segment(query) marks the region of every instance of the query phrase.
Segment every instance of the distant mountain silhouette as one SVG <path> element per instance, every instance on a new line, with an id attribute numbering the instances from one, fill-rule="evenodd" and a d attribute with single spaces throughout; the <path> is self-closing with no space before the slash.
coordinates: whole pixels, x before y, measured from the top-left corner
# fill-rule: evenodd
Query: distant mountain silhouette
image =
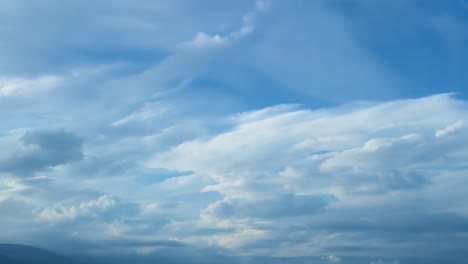
<path id="1" fill-rule="evenodd" d="M 0 244 L 0 263 L 3 264 L 76 264 L 76 262 L 72 260 L 49 251 L 29 246 L 13 244 Z"/>

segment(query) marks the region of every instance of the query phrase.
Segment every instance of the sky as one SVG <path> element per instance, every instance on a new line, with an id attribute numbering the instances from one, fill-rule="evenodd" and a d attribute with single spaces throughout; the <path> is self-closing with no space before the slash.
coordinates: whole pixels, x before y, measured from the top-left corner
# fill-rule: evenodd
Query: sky
<path id="1" fill-rule="evenodd" d="M 164 260 L 168 263 L 326 263 L 404 264 L 409 263 L 466 263 L 468 238 L 468 95 L 468 2 L 459 0 L 314 0 L 236 0 L 168 0 L 84 0 L 0 0 L 0 242 L 32 245 L 64 253 L 104 257 L 117 256 L 120 261 Z"/>

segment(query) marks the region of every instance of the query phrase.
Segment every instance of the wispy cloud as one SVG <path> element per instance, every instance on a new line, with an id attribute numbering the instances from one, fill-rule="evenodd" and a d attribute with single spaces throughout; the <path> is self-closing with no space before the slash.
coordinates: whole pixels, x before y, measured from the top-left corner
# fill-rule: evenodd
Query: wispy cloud
<path id="1" fill-rule="evenodd" d="M 140 109 L 139 109 L 128 116 L 116 121 L 112 123 L 112 126 L 120 126 L 124 125 L 128 123 L 139 121 L 144 121 L 158 116 L 163 115 L 167 112 L 170 111 L 170 108 L 160 103 L 147 103 Z"/>
<path id="2" fill-rule="evenodd" d="M 255 30 L 256 26 L 255 22 L 261 14 L 267 12 L 270 7 L 271 3 L 267 0 L 258 0 L 255 4 L 255 9 L 249 12 L 242 17 L 242 26 L 238 30 L 222 35 L 216 34 L 211 36 L 203 32 L 198 32 L 192 40 L 188 42 L 183 43 L 182 46 L 188 46 L 201 47 L 205 46 L 227 44 L 233 41 L 235 41 L 250 34 Z"/>
<path id="3" fill-rule="evenodd" d="M 15 96 L 32 96 L 46 92 L 51 89 L 53 89 L 61 85 L 63 81 L 61 77 L 55 76 L 43 76 L 36 78 L 32 79 L 18 78 L 0 78 L 0 97 Z"/>

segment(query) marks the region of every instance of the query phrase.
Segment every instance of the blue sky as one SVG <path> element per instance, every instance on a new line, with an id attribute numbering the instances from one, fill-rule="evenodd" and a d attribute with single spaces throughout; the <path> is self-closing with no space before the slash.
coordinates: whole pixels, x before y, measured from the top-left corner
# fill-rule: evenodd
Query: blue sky
<path id="1" fill-rule="evenodd" d="M 0 0 L 0 215 L 0 241 L 34 245 L 70 254 L 81 253 L 100 255 L 126 254 L 128 258 L 163 258 L 167 260 L 212 262 L 223 258 L 225 262 L 318 263 L 464 263 L 467 257 L 468 210 L 465 204 L 468 166 L 467 85 L 468 2 L 464 1 L 409 0 L 355 1 L 324 0 L 154 1 L 57 1 Z"/>

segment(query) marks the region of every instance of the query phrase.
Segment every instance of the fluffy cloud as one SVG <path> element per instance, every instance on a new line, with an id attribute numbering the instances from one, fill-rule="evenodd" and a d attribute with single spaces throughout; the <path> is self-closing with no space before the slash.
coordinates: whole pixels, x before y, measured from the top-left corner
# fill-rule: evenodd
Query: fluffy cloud
<path id="1" fill-rule="evenodd" d="M 220 227 L 229 227 L 235 230 L 232 234 L 207 237 L 210 242 L 233 249 L 254 254 L 256 248 L 268 247 L 267 254 L 290 256 L 305 254 L 307 247 L 297 247 L 298 240 L 312 248 L 325 250 L 335 243 L 346 243 L 365 228 L 369 239 L 373 239 L 373 232 L 383 232 L 389 237 L 392 232 L 423 233 L 436 229 L 435 223 L 442 221 L 440 227 L 457 226 L 457 228 L 440 230 L 446 234 L 464 229 L 466 221 L 459 208 L 451 214 L 438 214 L 434 207 L 429 214 L 411 210 L 404 204 L 413 205 L 409 200 L 392 198 L 397 193 L 410 197 L 417 194 L 418 199 L 426 199 L 453 168 L 466 166 L 465 129 L 451 137 L 436 137 L 434 132 L 463 119 L 466 114 L 466 104 L 450 95 L 439 95 L 413 100 L 403 100 L 386 103 L 357 105 L 314 111 L 281 106 L 245 113 L 232 118 L 234 128 L 209 138 L 187 141 L 169 150 L 155 155 L 146 165 L 153 167 L 164 167 L 175 170 L 190 170 L 210 177 L 217 183 L 204 187 L 203 192 L 219 192 L 224 198 L 210 205 L 202 211 L 202 222 Z M 329 230 L 318 237 L 324 239 L 335 232 L 344 232 L 349 238 L 330 237 L 329 245 L 310 239 L 306 235 Z M 389 217 L 389 212 L 378 208 L 394 205 L 399 212 L 398 216 Z M 302 226 L 306 220 L 309 224 L 294 232 L 290 230 L 294 227 Z M 425 243 L 418 238 L 413 238 L 418 247 Z M 427 225 L 419 226 L 410 223 L 423 223 L 427 218 Z M 332 254 L 350 252 L 329 251 Z M 342 219 L 340 223 L 333 224 L 338 219 Z"/>
<path id="2" fill-rule="evenodd" d="M 466 156 L 466 128 L 446 129 L 466 120 L 466 102 L 447 94 L 417 99 L 399 100 L 383 103 L 365 103 L 313 110 L 295 105 L 283 105 L 235 114 L 215 121 L 229 127 L 204 133 L 187 135 L 175 143 L 158 143 L 157 136 L 132 137 L 111 145 L 90 146 L 72 134 L 64 131 L 13 131 L 1 143 L 21 154 L 8 156 L 3 160 L 28 160 L 23 157 L 45 156 L 42 163 L 28 170 L 29 175 L 52 168 L 47 175 L 22 178 L 4 177 L 0 194 L 5 203 L 3 208 L 17 215 L 28 213 L 41 226 L 52 232 L 70 227 L 97 241 L 107 241 L 113 238 L 128 242 L 131 250 L 151 252 L 161 246 L 197 245 L 205 250 L 212 248 L 231 255 L 267 255 L 279 258 L 319 257 L 326 262 L 353 263 L 353 258 L 370 263 L 369 250 L 382 257 L 389 252 L 404 259 L 409 257 L 395 241 L 403 239 L 412 252 L 422 252 L 431 247 L 431 259 L 460 249 L 454 245 L 437 248 L 431 241 L 439 237 L 454 241 L 451 237 L 467 230 L 467 212 L 463 203 L 465 178 Z M 22 204 L 23 210 L 11 211 L 13 202 Z M 74 186 L 79 173 L 87 174 L 78 186 Z M 435 131 L 452 131 L 438 138 Z M 108 250 L 121 247 L 109 244 Z M 438 200 L 437 192 L 446 194 Z M 465 241 L 463 235 L 455 241 Z M 103 230 L 100 236 L 94 230 Z M 178 133 L 177 129 L 166 133 Z M 3 223 L 11 224 L 6 218 Z M 14 174 L 11 169 L 5 173 Z"/>
<path id="3" fill-rule="evenodd" d="M 48 221 L 52 222 L 59 221 L 71 221 L 84 218 L 99 218 L 109 220 L 118 217 L 122 215 L 127 216 L 131 216 L 135 214 L 139 211 L 138 205 L 134 204 L 123 204 L 113 197 L 109 195 L 103 195 L 94 200 L 87 201 L 83 202 L 78 205 L 59 205 L 43 209 L 37 212 L 38 218 L 42 221 Z"/>
<path id="4" fill-rule="evenodd" d="M 452 99 L 448 94 L 415 100 L 400 101 L 367 107 L 339 108 L 323 111 L 295 110 L 277 113 L 275 109 L 268 109 L 273 114 L 264 114 L 248 113 L 259 116 L 254 119 L 242 117 L 239 122 L 231 131 L 220 134 L 208 140 L 192 140 L 179 145 L 168 152 L 156 154 L 148 166 L 163 165 L 174 170 L 192 170 L 196 172 L 209 174 L 221 184 L 243 180 L 251 182 L 258 180 L 266 180 L 270 182 L 285 180 L 288 184 L 292 184 L 292 178 L 308 179 L 314 175 L 316 185 L 323 184 L 328 185 L 327 180 L 350 182 L 357 180 L 360 184 L 370 181 L 385 188 L 398 188 L 415 187 L 428 183 L 419 173 L 418 166 L 432 166 L 428 163 L 439 161 L 443 157 L 429 151 L 435 147 L 445 151 L 445 143 L 450 147 L 452 152 L 458 149 L 448 141 L 444 142 L 433 136 L 434 131 L 454 119 L 460 118 L 465 114 L 459 107 L 462 102 Z M 275 178 L 276 174 L 284 177 Z"/>

